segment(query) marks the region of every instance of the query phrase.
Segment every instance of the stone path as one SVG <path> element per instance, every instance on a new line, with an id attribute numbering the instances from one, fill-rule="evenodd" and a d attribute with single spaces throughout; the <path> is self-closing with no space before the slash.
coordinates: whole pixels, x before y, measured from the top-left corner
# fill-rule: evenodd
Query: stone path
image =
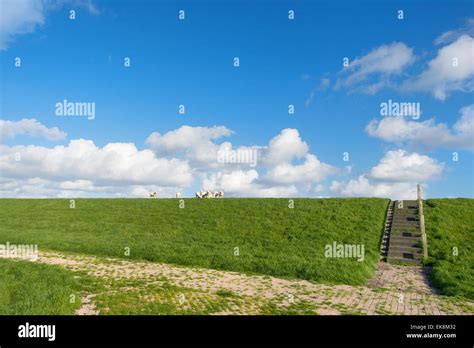
<path id="1" fill-rule="evenodd" d="M 299 314 L 298 310 L 304 310 L 304 313 L 325 314 L 412 314 L 419 315 L 432 314 L 436 315 L 451 314 L 474 314 L 474 302 L 440 295 L 431 289 L 421 267 L 399 266 L 380 262 L 379 267 L 374 276 L 365 286 L 319 284 L 301 280 L 290 280 L 266 276 L 254 276 L 233 272 L 194 268 L 142 261 L 135 261 L 59 252 L 41 252 L 36 262 L 59 265 L 75 272 L 83 271 L 93 276 L 111 280 L 145 280 L 147 284 L 159 284 L 165 282 L 177 287 L 195 290 L 201 294 L 213 296 L 220 291 L 230 291 L 238 295 L 241 301 L 230 309 L 212 314 L 260 314 L 264 305 L 270 305 L 282 311 L 294 308 L 294 313 Z M 86 300 L 82 307 L 76 314 L 98 314 L 93 304 L 95 294 L 86 294 Z M 133 291 L 133 285 L 128 287 L 122 291 Z M 143 296 L 143 301 L 147 301 L 148 296 Z"/>

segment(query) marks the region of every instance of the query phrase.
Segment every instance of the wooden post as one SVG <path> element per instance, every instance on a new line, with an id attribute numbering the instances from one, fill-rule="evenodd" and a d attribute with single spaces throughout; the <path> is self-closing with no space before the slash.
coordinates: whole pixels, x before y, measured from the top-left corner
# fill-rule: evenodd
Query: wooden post
<path id="1" fill-rule="evenodd" d="M 427 247 L 427 239 L 425 229 L 425 225 L 423 209 L 423 204 L 421 192 L 421 188 L 420 184 L 417 184 L 417 196 L 419 211 L 419 215 L 420 229 L 422 237 L 423 254 L 424 258 L 428 256 Z"/>

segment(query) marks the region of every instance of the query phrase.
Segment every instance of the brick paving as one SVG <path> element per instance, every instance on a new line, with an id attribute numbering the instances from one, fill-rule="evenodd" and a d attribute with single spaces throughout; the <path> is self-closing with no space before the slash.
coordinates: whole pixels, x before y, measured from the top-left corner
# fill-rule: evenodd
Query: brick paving
<path id="1" fill-rule="evenodd" d="M 315 283 L 303 280 L 291 280 L 265 276 L 246 275 L 241 273 L 198 268 L 183 267 L 166 264 L 141 261 L 134 261 L 58 252 L 42 252 L 36 262 L 59 265 L 73 271 L 83 271 L 93 276 L 112 279 L 145 279 L 151 283 L 161 281 L 164 277 L 167 282 L 175 286 L 196 290 L 204 294 L 213 294 L 220 290 L 229 290 L 241 297 L 246 305 L 218 314 L 259 314 L 263 305 L 271 303 L 284 310 L 299 304 L 305 303 L 305 309 L 318 314 L 334 315 L 341 314 L 378 314 L 385 315 L 389 314 L 416 315 L 434 314 L 438 315 L 455 314 L 474 315 L 474 301 L 444 296 L 437 293 L 430 285 L 424 269 L 419 266 L 398 266 L 381 261 L 372 279 L 364 286 L 335 285 Z M 92 311 L 93 296 L 89 296 L 87 306 Z M 291 294 L 294 298 L 294 304 L 289 303 L 288 298 Z"/>

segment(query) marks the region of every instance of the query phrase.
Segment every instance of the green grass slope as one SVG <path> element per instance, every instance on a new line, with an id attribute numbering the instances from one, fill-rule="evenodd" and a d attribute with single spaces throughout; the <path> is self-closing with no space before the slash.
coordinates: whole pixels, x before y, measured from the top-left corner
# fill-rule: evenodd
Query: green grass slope
<path id="1" fill-rule="evenodd" d="M 181 210 L 177 199 L 76 199 L 76 209 L 70 209 L 68 199 L 27 200 L 0 199 L 0 243 L 38 244 L 39 249 L 50 249 L 119 257 L 140 259 L 184 265 L 327 282 L 354 284 L 363 284 L 375 271 L 388 200 L 384 199 L 295 199 L 295 209 L 288 208 L 288 199 L 217 199 L 211 200 L 185 199 L 185 208 Z M 352 258 L 325 258 L 324 246 L 333 242 L 351 244 L 365 244 L 365 260 L 361 263 Z M 130 247 L 130 256 L 124 256 L 125 249 Z M 240 256 L 235 256 L 236 248 Z"/>
<path id="2" fill-rule="evenodd" d="M 82 286 L 72 273 L 58 266 L 54 266 L 34 263 L 27 261 L 16 261 L 0 259 L 0 315 L 61 315 L 74 314 L 74 310 L 78 308 L 81 302 L 79 292 Z"/>
<path id="3" fill-rule="evenodd" d="M 474 199 L 429 199 L 424 205 L 424 210 L 426 229 L 428 241 L 429 262 L 433 265 L 432 279 L 435 286 L 439 288 L 444 294 L 451 295 L 459 295 L 474 299 Z M 455 254 L 457 250 L 453 248 L 457 248 L 458 255 Z"/>

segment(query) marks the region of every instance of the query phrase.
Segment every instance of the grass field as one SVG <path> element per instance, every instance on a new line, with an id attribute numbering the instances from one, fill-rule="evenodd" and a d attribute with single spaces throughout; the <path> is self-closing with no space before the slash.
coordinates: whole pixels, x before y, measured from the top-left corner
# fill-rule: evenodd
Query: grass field
<path id="1" fill-rule="evenodd" d="M 155 261 L 183 265 L 312 280 L 331 283 L 364 284 L 374 272 L 379 256 L 379 247 L 388 203 L 387 199 L 294 199 L 295 209 L 289 209 L 287 199 L 222 199 L 208 200 L 186 199 L 184 209 L 179 208 L 179 202 L 175 199 L 75 199 L 75 209 L 71 209 L 69 199 L 28 200 L 0 199 L 0 243 L 38 244 L 40 250 L 45 249 Z M 324 246 L 334 242 L 345 244 L 365 244 L 365 261 L 359 262 L 354 258 L 325 258 Z M 130 255 L 124 255 L 129 249 Z"/>
<path id="2" fill-rule="evenodd" d="M 74 310 L 80 306 L 81 299 L 78 293 L 88 285 L 81 282 L 70 272 L 58 266 L 38 264 L 27 261 L 16 261 L 0 259 L 0 314 L 5 315 L 11 314 L 34 315 L 40 314 L 45 315 L 56 315 L 73 314 Z"/>
<path id="3" fill-rule="evenodd" d="M 474 300 L 474 199 L 431 199 L 426 201 L 424 209 L 428 242 L 429 261 L 433 266 L 432 278 L 435 286 L 441 290 L 444 294 L 451 295 L 461 295 Z M 457 248 L 458 255 L 456 256 L 453 248 Z"/>

